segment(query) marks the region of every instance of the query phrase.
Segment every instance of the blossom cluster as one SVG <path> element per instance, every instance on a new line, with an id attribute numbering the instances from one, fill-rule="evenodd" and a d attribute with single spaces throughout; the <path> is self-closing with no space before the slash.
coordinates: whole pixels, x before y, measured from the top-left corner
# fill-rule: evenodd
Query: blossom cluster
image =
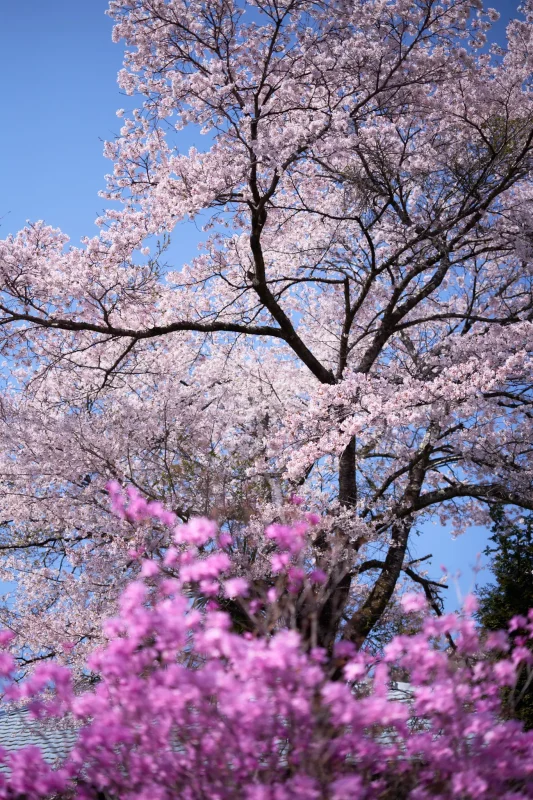
<path id="1" fill-rule="evenodd" d="M 476 604 L 469 599 L 461 615 L 429 616 L 422 595 L 405 595 L 404 611 L 425 614 L 419 634 L 394 638 L 379 660 L 340 639 L 331 652 L 304 646 L 288 615 L 279 614 L 277 626 L 266 636 L 260 628 L 238 633 L 235 618 L 223 603 L 231 597 L 251 619 L 271 614 L 280 599 L 272 593 L 259 609 L 250 584 L 234 574 L 227 548 L 229 537 L 208 520 L 197 519 L 176 528 L 174 515 L 130 490 L 128 503 L 114 483 L 109 488 L 115 513 L 136 523 L 151 517 L 172 527 L 172 558 L 145 561 L 140 579 L 131 583 L 121 597 L 119 614 L 105 624 L 106 644 L 92 654 L 86 666 L 90 687 L 79 687 L 67 667 L 45 662 L 23 683 L 14 682 L 15 664 L 8 652 L 1 652 L 0 669 L 10 700 L 26 701 L 37 718 L 72 719 L 79 729 L 76 745 L 60 765 L 47 765 L 36 748 L 25 748 L 12 755 L 1 751 L 0 797 L 33 799 L 50 797 L 187 799 L 243 797 L 247 800 L 343 800 L 379 798 L 502 798 L 524 800 L 533 793 L 533 732 L 524 732 L 518 722 L 504 719 L 501 689 L 515 686 L 520 671 L 530 667 L 531 655 L 527 645 L 533 638 L 533 614 L 510 621 L 509 629 L 481 642 L 471 615 Z M 283 569 L 289 574 L 306 531 L 303 523 L 291 527 L 272 526 L 267 534 L 275 543 L 277 553 L 291 555 Z M 391 691 L 392 668 L 401 669 L 407 678 L 405 699 Z M 192 588 L 203 580 L 212 584 L 207 603 L 194 602 Z M 318 579 L 302 567 L 299 584 L 316 585 Z M 5 651 L 13 635 L 2 633 L 0 644 Z M 453 650 L 444 646 L 453 638 Z"/>
<path id="2" fill-rule="evenodd" d="M 126 584 L 170 546 L 164 521 L 147 530 L 124 515 L 110 536 L 103 486 L 113 476 L 173 509 L 182 521 L 201 514 L 243 530 L 239 582 L 228 585 L 226 601 L 240 598 L 244 581 L 278 578 L 277 599 L 307 590 L 303 552 L 281 551 L 263 530 L 285 513 L 284 498 L 298 490 L 311 508 L 330 513 L 314 549 L 315 582 L 306 595 L 317 599 L 318 643 L 334 641 L 348 617 L 363 638 L 385 618 L 388 600 L 401 583 L 409 536 L 431 518 L 452 523 L 455 532 L 486 523 L 492 502 L 529 509 L 533 485 L 531 422 L 533 350 L 533 135 L 533 4 L 528 0 L 507 27 L 503 47 L 486 47 L 497 14 L 478 0 L 201 0 L 110 0 L 115 40 L 126 48 L 119 84 L 127 96 L 117 137 L 104 147 L 111 166 L 105 194 L 111 201 L 96 222 L 99 232 L 77 244 L 56 228 L 37 220 L 0 241 L 0 351 L 7 360 L 0 400 L 0 531 L 0 581 L 17 587 L 1 615 L 19 634 L 26 660 L 63 657 L 65 641 L 80 670 Z M 211 231 L 190 263 L 183 264 L 179 225 L 190 218 Z M 198 581 L 205 596 L 216 597 L 219 583 L 209 574 Z M 329 613 L 330 596 L 345 604 Z"/>

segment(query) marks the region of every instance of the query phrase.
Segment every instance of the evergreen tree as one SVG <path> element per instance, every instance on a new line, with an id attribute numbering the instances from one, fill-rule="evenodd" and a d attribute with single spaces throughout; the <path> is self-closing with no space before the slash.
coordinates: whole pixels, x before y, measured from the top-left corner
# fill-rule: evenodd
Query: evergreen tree
<path id="1" fill-rule="evenodd" d="M 484 552 L 491 557 L 491 566 L 495 579 L 494 583 L 478 589 L 479 606 L 477 614 L 478 621 L 488 632 L 507 628 L 508 621 L 514 616 L 520 615 L 527 616 L 528 610 L 533 607 L 533 515 L 524 516 L 516 522 L 510 521 L 506 516 L 502 505 L 494 506 L 491 514 L 493 521 L 491 543 Z M 514 716 L 521 720 L 528 729 L 533 728 L 533 682 L 524 669 L 511 698 L 510 707 Z"/>

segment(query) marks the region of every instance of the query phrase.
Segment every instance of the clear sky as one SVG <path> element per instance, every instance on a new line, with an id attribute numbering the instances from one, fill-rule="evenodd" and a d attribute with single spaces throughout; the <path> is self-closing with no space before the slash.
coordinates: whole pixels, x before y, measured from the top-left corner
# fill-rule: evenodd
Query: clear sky
<path id="1" fill-rule="evenodd" d="M 0 128 L 0 237 L 20 229 L 29 220 L 43 219 L 48 223 L 61 228 L 76 245 L 81 236 L 96 233 L 93 222 L 105 205 L 97 194 L 104 184 L 103 177 L 111 165 L 102 155 L 103 140 L 113 138 L 121 125 L 114 112 L 125 104 L 114 79 L 122 61 L 121 47 L 111 43 L 111 20 L 105 16 L 106 0 L 27 0 L 23 3 L 3 3 L 0 31 L 0 98 L 2 113 Z M 437 577 L 441 563 L 453 571 L 462 570 L 461 591 L 469 591 L 474 581 L 471 567 L 486 544 L 487 531 L 474 528 L 452 541 L 449 532 L 436 525 L 426 527 L 413 548 L 418 556 L 434 553 L 431 572 Z M 172 249 L 185 261 L 194 254 L 200 234 L 194 225 L 178 230 L 179 238 Z M 494 41 L 503 41 L 506 22 L 515 15 L 519 0 L 492 0 L 489 4 L 503 15 L 492 32 Z M 447 602 L 450 607 L 456 606 L 456 593 L 452 588 Z M 477 579 L 482 583 L 485 572 Z"/>

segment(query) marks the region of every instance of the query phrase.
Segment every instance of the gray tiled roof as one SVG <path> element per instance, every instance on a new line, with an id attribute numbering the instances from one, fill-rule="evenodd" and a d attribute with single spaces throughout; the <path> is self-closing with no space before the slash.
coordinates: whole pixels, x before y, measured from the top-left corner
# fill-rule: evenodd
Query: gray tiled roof
<path id="1" fill-rule="evenodd" d="M 50 764 L 63 761 L 75 744 L 77 737 L 76 728 L 65 723 L 52 720 L 36 720 L 27 709 L 0 710 L 0 747 L 12 752 L 31 745 L 39 747 L 45 760 Z M 407 703 L 412 697 L 412 690 L 409 684 L 400 682 L 393 684 L 389 693 L 389 700 L 402 700 Z"/>
<path id="2" fill-rule="evenodd" d="M 25 709 L 11 709 L 4 711 L 0 711 L 0 746 L 6 750 L 12 752 L 31 745 L 39 747 L 45 760 L 50 764 L 63 760 L 72 748 L 77 738 L 76 728 L 51 720 L 37 720 Z"/>

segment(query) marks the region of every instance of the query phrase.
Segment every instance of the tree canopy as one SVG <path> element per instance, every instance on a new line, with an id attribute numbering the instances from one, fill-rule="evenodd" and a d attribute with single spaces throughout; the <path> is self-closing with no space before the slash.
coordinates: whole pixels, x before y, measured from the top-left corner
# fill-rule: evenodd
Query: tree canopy
<path id="1" fill-rule="evenodd" d="M 2 393 L 0 411 L 1 578 L 17 581 L 17 602 L 5 601 L 0 617 L 26 641 L 22 662 L 64 656 L 61 641 L 76 643 L 68 658 L 82 658 L 101 637 L 101 619 L 114 610 L 123 584 L 138 573 L 142 557 L 165 555 L 169 533 L 154 522 L 133 528 L 125 519 L 111 529 L 103 488 L 110 478 L 138 488 L 149 500 L 163 502 L 184 522 L 197 513 L 214 517 L 231 532 L 243 575 L 262 586 L 273 581 L 264 526 L 283 516 L 295 495 L 302 509 L 320 515 L 309 559 L 328 577 L 311 627 L 303 592 L 294 623 L 308 645 L 332 650 L 339 639 L 361 646 L 379 623 L 394 596 L 414 581 L 431 594 L 439 588 L 410 561 L 412 531 L 434 515 L 459 529 L 488 522 L 494 504 L 532 510 L 531 411 L 533 396 L 532 180 L 533 102 L 531 94 L 533 11 L 530 1 L 508 28 L 506 47 L 485 48 L 495 14 L 474 0 L 112 0 L 115 39 L 127 47 L 119 86 L 138 101 L 136 111 L 122 112 L 121 134 L 104 148 L 112 163 L 98 235 L 72 247 L 63 233 L 39 221 L 0 242 L 0 349 L 12 371 Z M 190 264 L 168 262 L 179 245 L 179 222 L 188 218 L 206 222 L 206 243 Z M 182 151 L 182 130 L 198 131 L 198 146 Z"/>

